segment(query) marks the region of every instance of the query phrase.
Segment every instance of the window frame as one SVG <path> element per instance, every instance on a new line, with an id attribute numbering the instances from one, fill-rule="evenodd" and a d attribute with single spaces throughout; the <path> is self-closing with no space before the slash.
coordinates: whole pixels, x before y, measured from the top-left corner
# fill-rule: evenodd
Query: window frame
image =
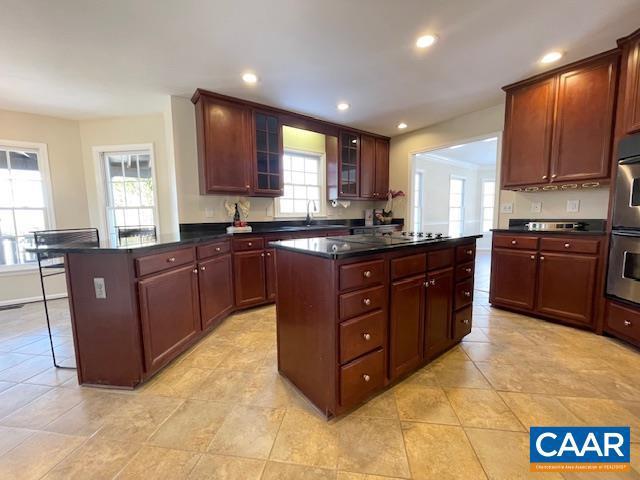
<path id="1" fill-rule="evenodd" d="M 309 150 L 305 150 L 290 148 L 284 148 L 283 153 L 283 157 L 288 154 L 295 155 L 318 157 L 319 161 L 319 171 L 318 175 L 319 181 L 319 203 L 317 212 L 310 211 L 313 218 L 322 218 L 327 217 L 327 197 L 326 174 L 326 153 Z M 305 219 L 305 214 L 295 213 L 288 213 L 280 211 L 280 203 L 281 197 L 274 198 L 274 218 L 301 219 Z M 286 184 L 284 178 L 284 168 L 283 166 L 282 181 L 283 192 Z"/>
<path id="2" fill-rule="evenodd" d="M 495 216 L 496 194 L 495 190 L 497 185 L 496 179 L 488 178 L 482 178 L 480 182 L 481 188 L 481 216 L 480 214 L 481 231 L 485 233 L 489 232 L 495 225 L 496 214 Z M 493 183 L 493 203 L 490 208 L 493 208 L 493 212 L 491 220 L 491 226 L 485 230 L 484 225 L 484 213 L 486 208 L 489 208 L 485 203 L 485 195 L 484 188 L 486 183 Z"/>
<path id="3" fill-rule="evenodd" d="M 416 197 L 416 193 L 418 193 L 417 198 L 413 198 L 412 212 L 413 218 L 413 232 L 418 232 L 423 231 L 423 212 L 424 190 L 424 171 L 420 169 L 415 169 L 413 177 L 413 196 Z M 417 218 L 416 212 L 419 211 L 419 218 Z M 419 187 L 417 182 L 419 176 Z M 416 203 L 418 203 L 419 207 L 416 207 Z"/>
<path id="4" fill-rule="evenodd" d="M 452 174 L 449 178 L 449 184 L 448 207 L 448 234 L 451 235 L 451 208 L 460 208 L 460 235 L 464 235 L 465 217 L 466 184 L 467 178 L 459 175 Z M 461 194 L 461 207 L 451 207 L 451 184 L 452 180 L 457 180 L 461 181 L 462 185 Z"/>
<path id="5" fill-rule="evenodd" d="M 107 214 L 108 205 L 107 198 L 107 184 L 106 158 L 104 154 L 113 153 L 122 153 L 137 152 L 145 150 L 149 152 L 150 158 L 151 175 L 153 187 L 153 197 L 154 201 L 153 212 L 155 220 L 156 233 L 159 235 L 161 230 L 158 206 L 158 186 L 156 168 L 156 160 L 153 143 L 147 143 L 143 144 L 110 145 L 102 146 L 96 146 L 92 147 L 93 155 L 96 168 L 96 186 L 98 209 L 98 216 L 101 233 L 104 232 L 104 238 L 113 239 L 117 232 L 110 232 Z"/>
<path id="6" fill-rule="evenodd" d="M 0 139 L 0 150 L 18 150 L 31 151 L 37 154 L 38 168 L 42 178 L 42 182 L 46 229 L 56 229 L 55 212 L 48 155 L 48 148 L 46 143 Z M 8 274 L 22 271 L 37 270 L 37 263 L 22 263 L 9 265 L 5 264 L 0 264 L 0 274 Z"/>

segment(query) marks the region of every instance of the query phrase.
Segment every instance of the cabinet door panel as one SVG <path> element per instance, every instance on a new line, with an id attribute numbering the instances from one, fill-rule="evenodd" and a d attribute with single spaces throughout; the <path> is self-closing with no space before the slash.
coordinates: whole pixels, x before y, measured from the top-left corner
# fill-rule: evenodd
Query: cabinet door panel
<path id="1" fill-rule="evenodd" d="M 452 340 L 452 331 L 451 322 L 453 306 L 453 302 L 454 272 L 452 268 L 447 270 L 435 273 L 427 274 L 427 280 L 428 284 L 425 307 L 426 311 L 424 331 L 424 356 L 428 358 L 445 349 Z"/>
<path id="2" fill-rule="evenodd" d="M 254 148 L 255 152 L 254 167 L 254 189 L 253 193 L 265 196 L 279 196 L 283 194 L 283 160 L 282 156 L 283 152 L 282 131 L 279 118 L 275 115 L 258 111 L 253 112 L 254 120 L 255 135 Z"/>
<path id="3" fill-rule="evenodd" d="M 259 304 L 266 301 L 265 270 L 264 253 L 262 250 L 254 251 L 241 252 L 233 254 L 234 268 L 235 301 L 236 307 L 241 307 Z"/>
<path id="4" fill-rule="evenodd" d="M 551 168 L 552 181 L 571 181 L 606 178 L 609 172 L 617 73 L 618 54 L 600 62 L 592 64 L 561 74 L 559 78 L 555 125 L 553 136 Z"/>
<path id="5" fill-rule="evenodd" d="M 208 328 L 223 318 L 233 307 L 233 281 L 231 255 L 226 254 L 204 261 L 199 264 L 199 282 L 200 304 L 202 325 L 203 329 Z"/>
<path id="6" fill-rule="evenodd" d="M 537 304 L 536 310 L 540 313 L 583 324 L 591 325 L 593 321 L 592 316 L 598 257 L 589 255 L 561 254 L 546 252 L 541 252 L 539 264 Z"/>
<path id="7" fill-rule="evenodd" d="M 425 276 L 421 275 L 401 281 L 394 282 L 391 287 L 390 326 L 390 375 L 392 379 L 397 377 L 409 371 L 419 364 L 422 358 L 423 343 L 422 339 L 425 293 Z"/>
<path id="8" fill-rule="evenodd" d="M 548 182 L 554 104 L 555 100 L 556 79 L 554 78 L 522 87 L 508 92 L 506 102 L 506 113 L 503 158 L 503 186 L 517 186 Z"/>
<path id="9" fill-rule="evenodd" d="M 276 254 L 274 249 L 270 249 L 265 251 L 265 264 L 266 286 L 266 294 L 267 300 L 271 301 L 275 301 L 276 297 L 276 269 L 275 256 Z"/>
<path id="10" fill-rule="evenodd" d="M 140 302 L 140 311 L 143 335 L 145 366 L 147 372 L 155 371 L 175 357 L 184 349 L 184 345 L 193 339 L 200 329 L 200 323 L 198 299 L 198 279 L 195 265 L 190 265 L 146 278 L 138 283 Z"/>
<path id="11" fill-rule="evenodd" d="M 348 132 L 340 132 L 340 143 L 338 169 L 338 183 L 339 197 L 358 197 L 360 193 L 359 188 L 360 150 L 360 139 L 359 135 Z"/>
<path id="12" fill-rule="evenodd" d="M 376 193 L 375 185 L 376 177 L 376 154 L 375 150 L 376 146 L 376 142 L 375 138 L 365 135 L 361 135 L 360 152 L 360 197 L 365 198 L 374 198 L 374 194 Z"/>
<path id="13" fill-rule="evenodd" d="M 640 36 L 635 36 L 626 43 L 623 48 L 623 55 L 624 91 L 620 101 L 624 104 L 619 107 L 623 109 L 623 134 L 631 134 L 640 131 Z"/>
<path id="14" fill-rule="evenodd" d="M 375 143 L 375 198 L 386 199 L 389 188 L 389 141 L 387 140 L 376 138 Z"/>
<path id="15" fill-rule="evenodd" d="M 537 263 L 537 255 L 535 251 L 523 251 L 494 248 L 492 252 L 491 282 L 490 291 L 490 302 L 500 305 L 532 310 L 534 306 Z"/>

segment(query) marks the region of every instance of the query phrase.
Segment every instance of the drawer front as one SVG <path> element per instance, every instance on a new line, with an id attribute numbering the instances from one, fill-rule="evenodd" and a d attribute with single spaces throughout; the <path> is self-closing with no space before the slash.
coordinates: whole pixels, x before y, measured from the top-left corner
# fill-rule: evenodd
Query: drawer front
<path id="1" fill-rule="evenodd" d="M 457 310 L 467 306 L 472 303 L 473 295 L 473 284 L 472 280 L 468 280 L 463 282 L 456 285 L 455 290 L 455 310 Z"/>
<path id="2" fill-rule="evenodd" d="M 454 339 L 457 341 L 461 340 L 462 338 L 470 333 L 472 328 L 472 306 L 468 306 L 454 313 L 454 322 L 453 331 Z"/>
<path id="3" fill-rule="evenodd" d="M 637 342 L 640 342 L 640 311 L 615 304 L 609 301 L 607 307 L 606 320 L 607 330 L 621 335 Z"/>
<path id="4" fill-rule="evenodd" d="M 355 263 L 340 266 L 339 275 L 340 290 L 344 290 L 356 288 L 361 288 L 373 285 L 384 283 L 384 260 L 376 260 L 372 261 Z"/>
<path id="5" fill-rule="evenodd" d="M 228 241 L 223 242 L 219 242 L 205 245 L 197 247 L 197 259 L 203 259 L 227 253 L 230 251 L 230 245 Z"/>
<path id="6" fill-rule="evenodd" d="M 340 402 L 342 406 L 354 405 L 374 392 L 384 386 L 385 378 L 385 358 L 383 349 L 379 349 L 346 365 L 342 366 L 340 370 Z"/>
<path id="7" fill-rule="evenodd" d="M 561 252 L 585 253 L 590 254 L 597 254 L 599 250 L 599 240 L 587 239 L 563 238 L 542 238 L 540 241 L 540 249 L 546 251 Z"/>
<path id="8" fill-rule="evenodd" d="M 447 268 L 453 265 L 454 257 L 454 252 L 452 248 L 451 249 L 439 250 L 427 253 L 427 270 L 433 270 Z"/>
<path id="9" fill-rule="evenodd" d="M 233 251 L 242 251 L 262 249 L 264 248 L 264 242 L 263 238 L 257 237 L 252 237 L 250 238 L 240 238 L 232 240 L 233 246 Z"/>
<path id="10" fill-rule="evenodd" d="M 462 263 L 472 261 L 475 259 L 475 251 L 476 249 L 475 244 L 468 244 L 464 245 L 460 245 L 456 247 L 456 263 Z"/>
<path id="11" fill-rule="evenodd" d="M 472 277 L 474 273 L 474 262 L 470 262 L 458 266 L 456 269 L 455 278 L 456 282 L 459 282 L 468 278 Z"/>
<path id="12" fill-rule="evenodd" d="M 359 317 L 341 323 L 339 328 L 340 340 L 340 363 L 345 363 L 383 345 L 384 337 L 385 316 L 382 310 Z"/>
<path id="13" fill-rule="evenodd" d="M 391 260 L 391 274 L 393 280 L 424 273 L 426 271 L 427 263 L 427 256 L 424 254 L 411 255 Z"/>
<path id="14" fill-rule="evenodd" d="M 187 248 L 185 249 L 175 250 L 137 258 L 136 257 L 135 263 L 138 276 L 143 276 L 154 273 L 159 272 L 173 268 L 177 266 L 187 264 L 195 261 L 194 248 Z"/>
<path id="15" fill-rule="evenodd" d="M 538 246 L 538 237 L 515 235 L 511 236 L 507 235 L 493 235 L 493 247 L 532 250 L 537 250 Z"/>
<path id="16" fill-rule="evenodd" d="M 386 294 L 384 286 L 381 286 L 340 295 L 340 320 L 345 320 L 379 309 L 384 309 L 386 302 Z"/>

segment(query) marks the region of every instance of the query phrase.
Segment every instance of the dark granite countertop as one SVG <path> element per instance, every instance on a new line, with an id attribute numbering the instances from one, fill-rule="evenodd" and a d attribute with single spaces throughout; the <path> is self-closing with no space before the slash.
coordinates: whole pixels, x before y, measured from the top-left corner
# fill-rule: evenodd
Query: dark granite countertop
<path id="1" fill-rule="evenodd" d="M 581 230 L 559 231 L 541 231 L 529 230 L 525 228 L 505 228 L 503 229 L 492 229 L 491 231 L 495 233 L 530 234 L 551 235 L 568 236 L 566 235 L 575 236 L 594 236 L 603 235 L 607 232 L 603 231 L 591 230 Z"/>
<path id="2" fill-rule="evenodd" d="M 606 220 L 602 219 L 510 219 L 508 228 L 491 229 L 492 232 L 501 233 L 524 233 L 550 235 L 604 235 L 606 232 Z M 530 222 L 572 223 L 581 224 L 579 229 L 564 231 L 559 230 L 555 231 L 533 230 L 529 230 L 526 225 Z"/>
<path id="3" fill-rule="evenodd" d="M 382 236 L 354 235 L 348 236 L 297 239 L 269 242 L 270 246 L 280 249 L 332 259 L 345 258 L 404 248 L 432 246 L 440 246 L 452 243 L 460 243 L 461 241 L 481 238 L 483 235 L 473 235 L 416 241 L 404 241 Z"/>

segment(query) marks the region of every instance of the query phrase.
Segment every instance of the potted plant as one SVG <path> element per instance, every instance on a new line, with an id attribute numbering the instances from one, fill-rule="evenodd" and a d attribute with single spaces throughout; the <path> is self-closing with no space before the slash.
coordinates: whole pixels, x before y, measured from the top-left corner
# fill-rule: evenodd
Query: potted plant
<path id="1" fill-rule="evenodd" d="M 387 202 L 381 214 L 379 212 L 377 215 L 379 222 L 385 224 L 391 224 L 393 217 L 393 199 L 400 197 L 405 197 L 405 193 L 400 190 L 395 191 L 390 189 L 387 195 Z"/>

